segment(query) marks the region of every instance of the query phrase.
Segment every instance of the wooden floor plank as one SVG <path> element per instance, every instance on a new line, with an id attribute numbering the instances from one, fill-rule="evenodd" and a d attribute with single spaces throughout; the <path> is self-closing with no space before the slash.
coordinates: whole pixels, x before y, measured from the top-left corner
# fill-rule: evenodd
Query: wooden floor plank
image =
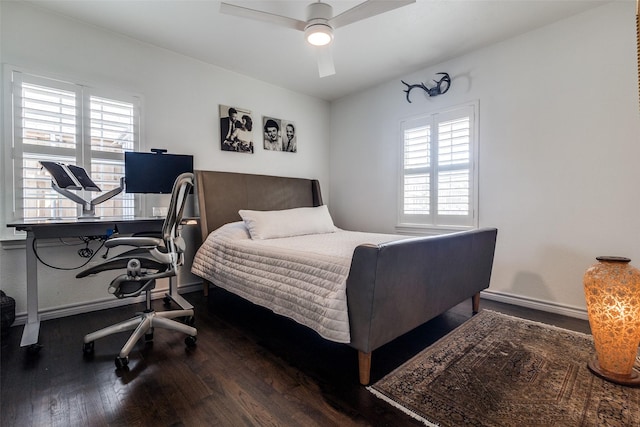
<path id="1" fill-rule="evenodd" d="M 127 337 L 126 333 L 96 341 L 94 358 L 84 359 L 82 352 L 82 338 L 84 334 L 127 318 L 142 308 L 138 304 L 42 322 L 41 341 L 44 347 L 38 356 L 32 357 L 19 347 L 21 327 L 12 328 L 10 335 L 2 340 L 0 375 L 0 425 L 4 426 L 200 426 L 204 425 L 241 426 L 415 426 L 422 425 L 374 396 L 358 383 L 356 351 L 345 345 L 328 342 L 309 329 L 219 289 L 211 289 L 208 299 L 199 292 L 183 295 L 195 306 L 198 341 L 195 350 L 187 350 L 181 333 L 156 329 L 153 344 L 138 343 L 130 355 L 129 372 L 115 370 L 114 359 Z M 471 306 L 466 302 L 374 352 L 372 360 L 372 381 L 379 379 L 471 317 Z M 484 300 L 480 306 L 588 333 L 588 322 Z M 160 301 L 153 301 L 157 310 L 165 309 Z"/>

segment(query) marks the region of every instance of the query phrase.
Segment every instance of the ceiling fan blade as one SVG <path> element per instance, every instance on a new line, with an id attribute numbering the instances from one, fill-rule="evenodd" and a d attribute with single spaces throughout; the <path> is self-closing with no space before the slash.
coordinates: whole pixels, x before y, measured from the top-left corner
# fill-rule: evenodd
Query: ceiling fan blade
<path id="1" fill-rule="evenodd" d="M 329 24 L 334 28 L 340 27 L 368 18 L 415 2 L 417 0 L 368 0 L 336 16 L 329 20 Z"/>
<path id="2" fill-rule="evenodd" d="M 333 60 L 333 54 L 331 45 L 322 46 L 316 47 L 316 53 L 318 65 L 319 77 L 321 78 L 333 75 L 335 74 L 335 68 Z"/>
<path id="3" fill-rule="evenodd" d="M 304 31 L 306 26 L 306 22 L 291 18 L 266 12 L 221 2 L 220 7 L 220 12 L 223 13 L 235 16 L 252 19 L 275 24 L 284 27 Z"/>

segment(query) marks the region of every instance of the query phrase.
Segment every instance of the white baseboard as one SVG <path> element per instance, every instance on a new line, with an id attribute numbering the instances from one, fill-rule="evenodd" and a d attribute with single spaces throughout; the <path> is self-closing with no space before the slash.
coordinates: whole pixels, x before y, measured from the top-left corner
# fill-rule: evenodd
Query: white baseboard
<path id="1" fill-rule="evenodd" d="M 96 300 L 85 303 L 80 303 L 41 310 L 39 313 L 41 321 L 49 320 L 79 314 L 138 303 L 145 301 L 145 295 L 140 295 L 139 297 L 119 299 L 113 297 Z M 199 282 L 195 283 L 185 284 L 178 287 L 179 294 L 202 290 L 202 283 Z M 16 314 L 16 317 L 13 326 L 26 324 L 27 318 L 27 312 Z M 152 300 L 163 298 L 169 289 L 153 289 L 152 294 Z"/>
<path id="2" fill-rule="evenodd" d="M 552 302 L 528 298 L 497 291 L 486 290 L 481 292 L 482 298 L 495 301 L 552 313 L 563 315 L 570 317 L 588 320 L 587 310 L 574 307 L 558 304 Z M 61 306 L 40 311 L 40 320 L 42 321 L 95 311 L 143 302 L 146 298 L 142 295 L 135 298 L 118 299 L 113 297 L 96 300 L 86 303 L 75 304 L 66 306 Z M 178 288 L 179 294 L 202 290 L 202 283 L 197 282 L 183 285 Z M 13 325 L 22 325 L 26 323 L 28 313 L 24 312 L 17 314 Z M 164 297 L 167 289 L 155 289 L 152 293 L 152 299 L 159 299 Z"/>
<path id="3" fill-rule="evenodd" d="M 588 320 L 588 315 L 586 309 L 584 309 L 558 304 L 552 302 L 523 297 L 502 292 L 489 290 L 481 291 L 481 297 L 490 300 L 538 310 L 580 319 Z"/>

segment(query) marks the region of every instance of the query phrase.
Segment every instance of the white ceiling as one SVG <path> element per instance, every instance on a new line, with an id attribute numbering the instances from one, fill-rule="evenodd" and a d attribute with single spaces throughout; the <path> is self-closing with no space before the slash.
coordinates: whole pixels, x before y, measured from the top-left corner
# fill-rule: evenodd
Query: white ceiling
<path id="1" fill-rule="evenodd" d="M 333 100 L 395 78 L 399 79 L 408 74 L 476 49 L 534 29 L 600 5 L 606 1 L 580 0 L 418 0 L 413 4 L 336 29 L 333 47 L 336 75 L 319 79 L 314 51 L 304 40 L 302 32 L 252 20 L 220 14 L 220 1 L 206 0 L 26 0 L 33 4 L 144 42 L 180 53 L 223 68 L 295 91 L 328 100 Z M 233 4 L 306 20 L 305 6 L 312 0 L 258 1 L 226 0 Z M 336 15 L 362 1 L 328 0 Z M 435 76 L 424 76 L 424 82 Z"/>

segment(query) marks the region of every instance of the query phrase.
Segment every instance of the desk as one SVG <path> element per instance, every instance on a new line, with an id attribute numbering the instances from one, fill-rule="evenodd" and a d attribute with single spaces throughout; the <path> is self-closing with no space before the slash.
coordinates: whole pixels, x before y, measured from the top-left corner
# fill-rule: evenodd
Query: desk
<path id="1" fill-rule="evenodd" d="M 164 218 L 131 217 L 130 218 L 99 218 L 56 220 L 25 220 L 8 224 L 6 225 L 27 233 L 26 244 L 26 271 L 27 293 L 27 322 L 24 328 L 20 347 L 28 346 L 32 349 L 39 350 L 38 339 L 40 323 L 38 303 L 38 284 L 37 259 L 33 247 L 35 239 L 106 235 L 117 232 L 123 235 L 146 231 L 161 231 Z M 173 278 L 170 279 L 170 292 L 166 295 L 183 308 L 191 308 L 190 304 L 175 292 Z"/>

